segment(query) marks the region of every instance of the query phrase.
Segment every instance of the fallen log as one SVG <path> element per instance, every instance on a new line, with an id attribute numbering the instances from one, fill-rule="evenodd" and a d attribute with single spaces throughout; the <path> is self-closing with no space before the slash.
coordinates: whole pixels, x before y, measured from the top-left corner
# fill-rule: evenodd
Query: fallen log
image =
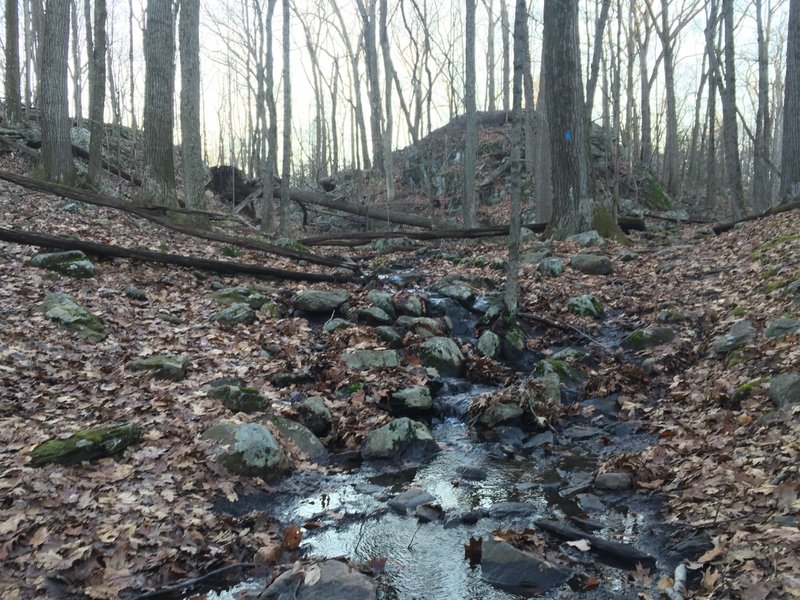
<path id="1" fill-rule="evenodd" d="M 141 187 L 142 183 L 140 179 L 123 170 L 117 165 L 111 163 L 104 158 L 102 158 L 101 163 L 102 168 L 128 181 L 137 187 Z M 72 149 L 73 154 L 84 160 L 89 160 L 89 152 L 78 146 L 73 144 Z"/>
<path id="2" fill-rule="evenodd" d="M 114 257 L 166 264 L 225 274 L 241 274 L 299 281 L 320 282 L 341 282 L 354 281 L 355 277 L 315 273 L 300 272 L 277 268 L 264 267 L 260 265 L 222 261 L 171 254 L 65 238 L 38 232 L 28 232 L 0 227 L 0 240 L 20 244 L 67 250 L 80 250 L 91 255 L 105 257 Z"/>
<path id="3" fill-rule="evenodd" d="M 800 208 L 800 201 L 797 201 L 772 207 L 757 215 L 751 215 L 738 220 L 718 224 L 713 227 L 713 232 L 718 235 L 719 234 L 733 229 L 737 224 L 761 219 L 773 215 L 791 211 Z"/>
<path id="4" fill-rule="evenodd" d="M 540 519 L 535 521 L 536 526 L 560 538 L 572 541 L 584 539 L 589 541 L 592 551 L 599 553 L 604 557 L 633 568 L 638 564 L 645 566 L 655 566 L 655 559 L 649 555 L 628 544 L 607 540 L 598 536 L 592 535 L 570 526 L 553 520 Z"/>
<path id="5" fill-rule="evenodd" d="M 170 211 L 181 212 L 188 210 L 157 205 L 139 206 L 120 200 L 74 188 L 37 180 L 8 172 L 0 171 L 0 178 L 25 188 L 52 194 L 90 204 L 120 210 L 148 220 L 169 229 L 195 237 L 260 251 L 275 255 L 298 260 L 305 260 L 310 263 L 333 267 L 353 268 L 352 264 L 339 259 L 324 257 L 267 243 L 255 238 L 246 238 L 213 231 L 200 230 L 184 224 L 159 216 Z"/>

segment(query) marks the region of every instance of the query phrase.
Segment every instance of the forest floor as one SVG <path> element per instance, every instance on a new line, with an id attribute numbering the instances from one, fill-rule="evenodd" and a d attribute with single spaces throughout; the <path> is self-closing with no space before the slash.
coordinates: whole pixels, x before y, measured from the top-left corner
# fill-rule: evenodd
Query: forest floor
<path id="1" fill-rule="evenodd" d="M 207 395 L 208 383 L 221 376 L 238 376 L 272 400 L 271 411 L 291 413 L 290 394 L 322 395 L 334 415 L 335 432 L 324 441 L 331 451 L 358 450 L 366 432 L 390 420 L 381 403 L 394 389 L 425 382 L 425 373 L 410 355 L 401 367 L 368 374 L 349 371 L 339 359 L 344 349 L 385 347 L 372 328 L 359 325 L 321 336 L 292 311 L 291 299 L 309 283 L 270 281 L 266 292 L 280 309 L 276 316 L 259 314 L 254 324 L 225 328 L 211 318 L 218 307 L 207 296 L 215 282 L 227 286 L 255 286 L 265 282 L 120 259 L 103 260 L 94 279 L 59 277 L 28 265 L 37 248 L 0 242 L 0 594 L 5 599 L 45 597 L 129 597 L 236 562 L 271 564 L 294 560 L 298 532 L 279 531 L 267 513 L 238 518 L 218 515 L 212 508 L 216 498 L 236 499 L 254 490 L 280 489 L 280 483 L 232 475 L 209 459 L 209 449 L 195 440 L 205 429 L 226 417 L 226 408 Z M 766 327 L 780 317 L 798 318 L 797 282 L 800 277 L 800 214 L 795 211 L 744 224 L 716 237 L 707 225 L 667 228 L 644 236 L 632 235 L 627 246 L 608 240 L 602 252 L 611 258 L 615 272 L 606 276 L 586 275 L 568 267 L 559 278 L 540 277 L 529 264 L 521 272 L 520 310 L 572 325 L 595 337 L 610 323 L 628 332 L 666 323 L 678 333 L 672 341 L 631 355 L 614 348 L 588 373 L 584 395 L 617 395 L 621 413 L 644 421 L 660 440 L 641 454 L 620 456 L 604 470 L 632 472 L 638 494 L 665 497 L 671 521 L 685 531 L 707 531 L 714 547 L 690 561 L 691 585 L 686 597 L 759 599 L 800 597 L 800 403 L 778 409 L 768 397 L 771 377 L 800 370 L 798 332 L 783 338 L 765 337 Z M 222 245 L 170 232 L 117 211 L 81 205 L 0 182 L 0 226 L 192 256 L 322 272 L 326 269 L 248 250 L 228 259 Z M 379 254 L 369 247 L 347 251 L 368 272 L 402 262 L 430 283 L 452 274 L 486 278 L 502 286 L 503 273 L 491 267 L 506 256 L 505 238 L 485 241 L 426 243 L 427 250 Z M 89 426 L 134 421 L 143 432 L 143 440 L 120 457 L 69 466 L 32 467 L 28 453 L 39 443 Z M 47 293 L 65 291 L 102 318 L 111 334 L 96 344 L 70 335 L 37 310 Z M 189 355 L 191 368 L 181 382 L 158 380 L 126 367 L 131 360 L 161 353 Z M 753 322 L 757 337 L 731 353 L 719 354 L 711 343 L 743 317 Z M 576 316 L 566 309 L 567 298 L 591 293 L 603 303 L 605 319 Z M 544 350 L 550 330 L 540 323 L 529 326 L 528 350 Z M 300 370 L 312 380 L 281 389 L 272 384 L 275 374 Z M 577 243 L 553 242 L 552 253 L 566 258 L 580 251 Z M 367 289 L 359 282 L 346 284 L 353 305 L 365 302 Z M 509 373 L 502 365 L 474 358 L 475 372 Z M 124 294 L 131 284 L 146 292 L 147 300 L 133 300 Z M 293 455 L 293 470 L 321 468 Z M 340 392 L 356 381 L 366 385 L 345 400 Z M 647 374 L 639 365 L 652 357 Z"/>

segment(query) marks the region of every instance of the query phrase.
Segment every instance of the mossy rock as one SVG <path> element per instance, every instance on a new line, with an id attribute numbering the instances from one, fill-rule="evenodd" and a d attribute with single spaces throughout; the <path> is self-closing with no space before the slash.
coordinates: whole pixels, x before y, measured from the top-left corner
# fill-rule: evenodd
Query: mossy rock
<path id="1" fill-rule="evenodd" d="M 92 428 L 80 431 L 65 439 L 52 439 L 40 444 L 30 452 L 31 466 L 41 466 L 54 463 L 68 465 L 110 456 L 117 454 L 129 446 L 139 442 L 141 438 L 141 431 L 133 423 L 121 423 L 123 424 Z"/>
<path id="2" fill-rule="evenodd" d="M 554 374 L 558 376 L 560 381 L 568 385 L 576 385 L 581 381 L 582 377 L 579 371 L 563 360 L 550 358 L 539 361 L 534 368 L 534 373 L 538 376 L 543 377 L 549 374 Z"/>
<path id="3" fill-rule="evenodd" d="M 731 401 L 737 411 L 741 405 L 741 402 L 749 398 L 753 389 L 761 385 L 765 381 L 764 378 L 759 378 L 747 382 L 735 388 L 731 396 Z"/>
<path id="4" fill-rule="evenodd" d="M 189 357 L 184 355 L 156 355 L 147 358 L 134 360 L 128 366 L 131 370 L 138 371 L 147 370 L 157 379 L 164 379 L 176 381 L 183 379 L 186 373 L 186 369 L 188 365 Z"/>
<path id="5" fill-rule="evenodd" d="M 582 295 L 580 296 L 572 297 L 567 302 L 567 307 L 574 313 L 581 316 L 589 316 L 597 318 L 601 317 L 603 313 L 602 306 L 598 298 L 592 295 Z"/>
<path id="6" fill-rule="evenodd" d="M 259 389 L 251 387 L 244 387 L 237 385 L 219 385 L 211 388 L 207 394 L 211 397 L 220 400 L 225 407 L 234 412 L 252 413 L 264 410 L 268 407 L 269 401 Z"/>
<path id="7" fill-rule="evenodd" d="M 647 327 L 633 332 L 627 336 L 622 341 L 623 348 L 633 351 L 639 351 L 647 348 L 659 346 L 668 343 L 675 337 L 675 333 L 672 328 L 664 327 Z"/>
<path id="8" fill-rule="evenodd" d="M 97 268 L 82 251 L 75 250 L 60 252 L 38 254 L 31 259 L 30 264 L 37 267 L 53 271 L 74 278 L 90 278 L 95 276 L 97 272 Z"/>
<path id="9" fill-rule="evenodd" d="M 254 323 L 256 319 L 255 312 L 248 304 L 242 303 L 235 303 L 215 313 L 213 318 L 219 323 L 224 326 L 233 326 L 239 324 L 243 324 L 248 325 Z"/>
<path id="10" fill-rule="evenodd" d="M 224 288 L 213 292 L 208 296 L 216 302 L 224 306 L 229 306 L 235 304 L 245 304 L 254 310 L 258 310 L 267 302 L 267 298 L 261 294 L 249 288 L 241 287 Z"/>
<path id="11" fill-rule="evenodd" d="M 39 308 L 47 318 L 54 320 L 80 336 L 93 341 L 100 341 L 106 338 L 108 334 L 106 329 L 99 318 L 81 305 L 68 294 L 58 292 L 47 295 L 43 303 Z"/>
<path id="12" fill-rule="evenodd" d="M 648 175 L 645 180 L 646 190 L 645 204 L 650 208 L 658 210 L 666 211 L 674 209 L 674 203 L 664 187 L 654 176 Z"/>

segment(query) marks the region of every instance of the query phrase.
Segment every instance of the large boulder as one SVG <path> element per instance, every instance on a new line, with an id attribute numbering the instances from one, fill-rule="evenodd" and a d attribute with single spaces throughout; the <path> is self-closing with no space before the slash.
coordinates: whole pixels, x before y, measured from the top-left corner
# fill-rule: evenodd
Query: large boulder
<path id="1" fill-rule="evenodd" d="M 378 290 L 370 290 L 367 295 L 367 298 L 373 306 L 379 308 L 393 319 L 396 318 L 396 309 L 391 294 Z"/>
<path id="2" fill-rule="evenodd" d="M 47 318 L 56 321 L 81 337 L 94 341 L 101 341 L 107 337 L 107 331 L 100 319 L 81 305 L 68 294 L 57 292 L 48 294 L 39 308 Z"/>
<path id="3" fill-rule="evenodd" d="M 793 372 L 791 373 L 784 373 L 775 377 L 770 381 L 769 396 L 771 401 L 777 406 L 782 407 L 787 405 L 800 403 L 800 373 Z"/>
<path id="4" fill-rule="evenodd" d="M 301 311 L 312 313 L 330 313 L 335 311 L 348 301 L 350 296 L 349 292 L 340 289 L 327 291 L 321 290 L 309 289 L 299 292 L 294 300 L 294 308 Z"/>
<path id="5" fill-rule="evenodd" d="M 438 450 L 438 446 L 434 440 L 429 429 L 423 424 L 406 417 L 402 417 L 394 420 L 383 426 L 370 432 L 362 449 L 362 456 L 366 459 L 403 459 L 418 460 L 434 454 Z"/>
<path id="6" fill-rule="evenodd" d="M 517 422 L 523 414 L 523 409 L 517 403 L 511 402 L 504 402 L 502 403 L 494 403 L 487 407 L 480 415 L 478 421 L 481 425 L 491 428 L 503 424 Z"/>
<path id="7" fill-rule="evenodd" d="M 267 480 L 287 474 L 290 466 L 286 455 L 270 431 L 264 425 L 252 423 L 221 422 L 208 429 L 200 436 L 201 440 L 214 442 L 213 455 L 216 460 L 231 472 L 242 475 L 261 477 Z"/>
<path id="8" fill-rule="evenodd" d="M 259 597 L 264 599 L 287 600 L 375 600 L 377 596 L 377 583 L 360 572 L 337 560 L 329 559 L 302 567 L 302 569 L 289 569 L 274 580 Z"/>
<path id="9" fill-rule="evenodd" d="M 601 247 L 605 245 L 605 241 L 601 235 L 595 230 L 588 231 L 568 236 L 565 241 L 577 242 L 582 247 Z"/>
<path id="10" fill-rule="evenodd" d="M 381 308 L 375 305 L 367 307 L 360 307 L 357 312 L 360 319 L 370 325 L 376 326 L 389 325 L 394 322 L 394 318 Z"/>
<path id="11" fill-rule="evenodd" d="M 322 398 L 317 396 L 313 396 L 307 398 L 295 406 L 301 421 L 311 432 L 318 436 L 324 436 L 329 433 L 332 425 L 332 414 Z"/>
<path id="12" fill-rule="evenodd" d="M 487 358 L 494 359 L 499 355 L 501 348 L 501 340 L 499 336 L 490 330 L 485 330 L 481 335 L 477 342 L 477 348 L 481 355 Z"/>
<path id="13" fill-rule="evenodd" d="M 482 541 L 481 556 L 481 578 L 494 585 L 503 587 L 522 588 L 534 588 L 544 591 L 559 586 L 569 578 L 571 573 L 568 569 L 551 563 L 535 554 L 517 549 L 506 541 L 496 540 L 490 536 L 485 536 Z"/>
<path id="14" fill-rule="evenodd" d="M 780 339 L 794 335 L 800 334 L 800 320 L 792 318 L 787 316 L 783 316 L 769 323 L 765 331 L 765 336 L 771 338 Z"/>
<path id="15" fill-rule="evenodd" d="M 576 254 L 570 260 L 571 267 L 583 273 L 593 275 L 607 275 L 613 273 L 613 267 L 609 258 L 605 256 L 594 254 Z"/>
<path id="16" fill-rule="evenodd" d="M 433 407 L 433 400 L 428 386 L 417 386 L 399 390 L 393 393 L 389 401 L 389 406 L 393 413 L 408 414 L 423 413 L 431 411 Z"/>
<path id="17" fill-rule="evenodd" d="M 469 307 L 473 304 L 475 297 L 475 293 L 473 287 L 469 284 L 463 281 L 456 280 L 434 286 L 432 289 L 436 292 L 446 297 L 450 298 L 463 305 Z"/>
<path id="18" fill-rule="evenodd" d="M 313 461 L 319 464 L 327 464 L 329 460 L 329 454 L 327 450 L 324 446 L 311 430 L 302 424 L 279 415 L 271 415 L 267 418 L 276 428 L 284 440 L 289 440 L 296 445 L 299 450 Z"/>
<path id="19" fill-rule="evenodd" d="M 743 347 L 755 341 L 756 337 L 756 332 L 752 322 L 748 319 L 741 319 L 732 325 L 728 331 L 724 334 L 715 338 L 712 343 L 712 347 L 715 352 L 719 354 L 726 354 L 732 351 Z"/>
<path id="20" fill-rule="evenodd" d="M 443 376 L 450 376 L 457 377 L 463 375 L 464 365 L 464 357 L 459 347 L 453 339 L 445 337 L 432 337 L 424 342 L 420 352 L 423 363 L 426 367 L 433 367 Z"/>
<path id="21" fill-rule="evenodd" d="M 82 251 L 75 250 L 60 252 L 38 254 L 31 259 L 30 264 L 36 267 L 54 271 L 67 276 L 75 278 L 90 278 L 95 276 L 97 272 L 96 267 Z"/>
<path id="22" fill-rule="evenodd" d="M 537 267 L 537 272 L 553 277 L 558 277 L 563 273 L 564 267 L 564 262 L 562 258 L 558 257 L 544 257 L 539 263 Z"/>

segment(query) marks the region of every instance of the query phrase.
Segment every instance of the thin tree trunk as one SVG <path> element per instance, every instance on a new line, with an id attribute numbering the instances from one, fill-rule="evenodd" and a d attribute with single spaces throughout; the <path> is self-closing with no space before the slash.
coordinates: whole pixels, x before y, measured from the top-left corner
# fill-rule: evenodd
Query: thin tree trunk
<path id="1" fill-rule="evenodd" d="M 722 0 L 723 19 L 725 42 L 725 85 L 722 91 L 723 117 L 723 131 L 725 151 L 726 169 L 729 191 L 731 198 L 731 215 L 734 221 L 744 216 L 745 212 L 740 159 L 739 155 L 737 114 L 736 105 L 736 93 L 734 37 L 733 0 Z"/>
<path id="2" fill-rule="evenodd" d="M 106 25 L 107 13 L 105 0 L 95 0 L 94 11 L 94 23 L 92 28 L 90 13 L 90 0 L 85 0 L 86 35 L 87 39 L 87 50 L 89 57 L 89 110 L 90 142 L 88 168 L 88 177 L 90 181 L 96 181 L 102 165 L 102 151 L 104 139 L 104 115 L 106 75 L 105 67 L 106 45 Z"/>
<path id="3" fill-rule="evenodd" d="M 782 174 L 781 201 L 790 201 L 800 197 L 800 44 L 800 0 L 790 0 L 787 42 L 786 75 L 784 94 L 783 115 Z"/>
<path id="4" fill-rule="evenodd" d="M 495 45 L 494 40 L 495 24 L 493 10 L 493 0 L 484 0 L 484 4 L 486 8 L 487 12 L 488 25 L 487 30 L 487 47 L 486 64 L 487 86 L 487 110 L 493 113 L 496 109 L 495 72 Z"/>
<path id="5" fill-rule="evenodd" d="M 756 14 L 758 57 L 758 98 L 757 103 L 752 192 L 752 210 L 754 214 L 760 213 L 770 206 L 769 177 L 768 167 L 770 128 L 771 130 L 769 96 L 769 70 L 768 41 L 763 20 L 763 0 L 755 0 L 754 7 Z"/>
<path id="6" fill-rule="evenodd" d="M 590 74 L 587 86 L 586 104 L 587 118 L 590 124 L 593 118 L 592 113 L 594 103 L 594 99 L 602 56 L 603 42 L 603 34 L 608 17 L 610 6 L 610 0 L 602 0 L 601 10 L 596 20 Z"/>
<path id="7" fill-rule="evenodd" d="M 503 61 L 502 68 L 502 94 L 503 108 L 504 112 L 509 112 L 511 105 L 510 82 L 510 27 L 507 0 L 500 0 L 501 18 L 500 16 L 501 28 Z"/>
<path id="8" fill-rule="evenodd" d="M 200 6 L 199 0 L 180 0 L 180 13 L 179 36 L 181 71 L 181 92 L 180 96 L 181 116 L 182 163 L 183 169 L 186 207 L 204 208 L 204 195 L 205 179 L 202 158 L 202 146 L 200 130 L 200 51 L 199 40 Z"/>
<path id="9" fill-rule="evenodd" d="M 388 9 L 387 0 L 380 0 L 380 42 L 384 67 L 384 79 L 385 123 L 383 135 L 384 169 L 386 184 L 386 202 L 387 208 L 394 204 L 395 195 L 392 144 L 393 118 L 392 103 L 392 89 L 394 68 L 391 60 L 390 43 L 388 32 Z"/>
<path id="10" fill-rule="evenodd" d="M 73 60 L 73 102 L 75 110 L 75 127 L 83 127 L 83 116 L 82 97 L 83 93 L 82 84 L 82 63 L 79 45 L 78 15 L 77 8 L 77 0 L 69 0 L 70 5 L 72 34 L 71 37 L 71 48 Z"/>
<path id="11" fill-rule="evenodd" d="M 292 118 L 291 102 L 292 98 L 290 77 L 291 73 L 290 68 L 290 0 L 282 0 L 283 19 L 282 24 L 283 47 L 282 51 L 283 55 L 283 123 L 282 166 L 280 192 L 280 217 L 278 233 L 282 236 L 286 236 L 289 231 L 288 215 L 289 201 L 289 187 L 291 178 L 292 136 L 291 128 Z"/>
<path id="12" fill-rule="evenodd" d="M 7 121 L 14 126 L 21 122 L 20 73 L 19 48 L 19 29 L 18 6 L 17 0 L 5 0 L 5 30 L 6 34 L 5 43 L 5 113 Z"/>
<path id="13" fill-rule="evenodd" d="M 475 34 L 476 4 L 475 0 L 466 0 L 465 52 L 466 56 L 465 69 L 465 95 L 466 127 L 464 149 L 463 176 L 463 194 L 462 203 L 464 227 L 472 229 L 475 225 L 476 199 L 475 179 L 476 175 L 477 131 L 477 123 L 475 93 L 475 80 L 476 76 L 475 61 Z"/>

